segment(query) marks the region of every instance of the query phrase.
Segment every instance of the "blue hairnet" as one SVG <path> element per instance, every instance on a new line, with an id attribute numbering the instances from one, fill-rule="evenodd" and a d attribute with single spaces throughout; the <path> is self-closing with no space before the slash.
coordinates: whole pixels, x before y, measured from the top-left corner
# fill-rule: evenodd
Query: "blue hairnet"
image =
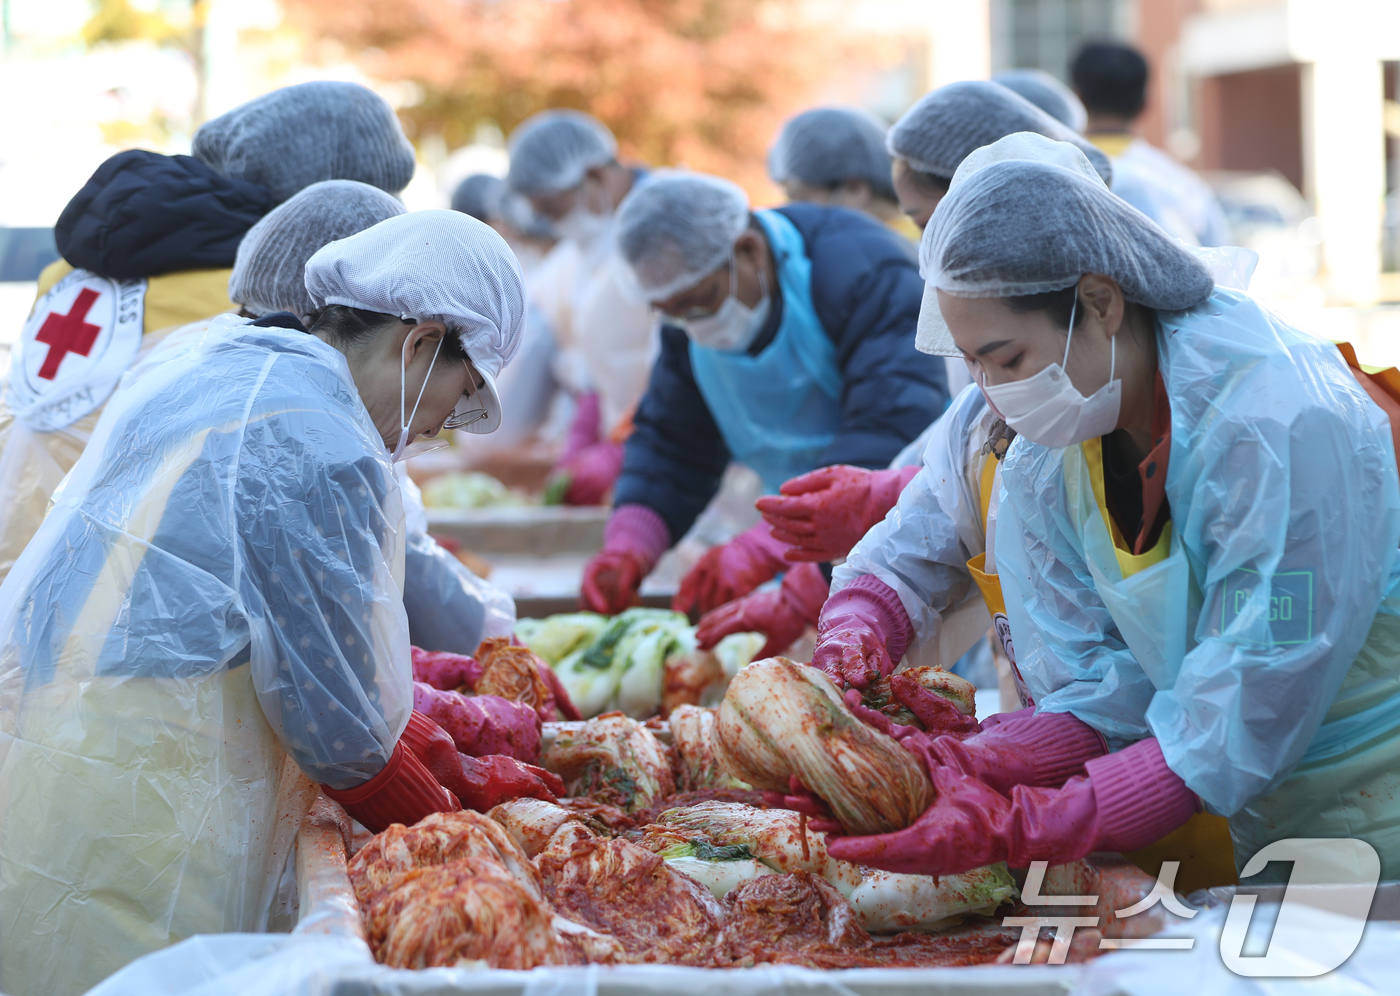
<path id="1" fill-rule="evenodd" d="M 1087 113 L 1083 104 L 1075 93 L 1063 83 L 1043 70 L 1031 68 L 1018 68 L 1003 71 L 993 75 L 992 81 L 1010 89 L 1073 131 L 1082 133 L 1087 123 Z"/>
<path id="2" fill-rule="evenodd" d="M 793 180 L 816 187 L 831 188 L 851 179 L 865 180 L 876 195 L 891 201 L 897 200 L 891 179 L 891 161 L 885 146 L 887 127 L 871 114 L 858 108 L 820 107 L 802 112 L 785 123 L 768 154 L 768 170 L 772 179 L 779 184 Z"/>
<path id="3" fill-rule="evenodd" d="M 510 166 L 507 181 L 512 189 L 525 194 L 558 192 L 571 189 L 581 183 L 588 169 L 611 162 L 616 158 L 617 146 L 614 136 L 600 121 L 590 115 L 574 110 L 547 110 L 530 117 L 512 133 L 509 144 Z"/>
<path id="4" fill-rule="evenodd" d="M 928 93 L 898 120 L 889 133 L 886 146 L 891 155 L 907 160 L 913 169 L 949 180 L 963 159 L 972 151 L 1016 132 L 1033 132 L 1078 146 L 1108 184 L 1112 179 L 1112 168 L 1108 158 L 1102 151 L 1023 98 L 1000 85 L 986 80 L 953 83 Z"/>

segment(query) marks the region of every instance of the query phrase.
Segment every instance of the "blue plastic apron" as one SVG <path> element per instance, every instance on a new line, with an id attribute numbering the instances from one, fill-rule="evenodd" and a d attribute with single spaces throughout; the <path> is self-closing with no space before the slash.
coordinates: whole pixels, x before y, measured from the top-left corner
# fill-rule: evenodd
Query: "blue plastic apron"
<path id="1" fill-rule="evenodd" d="M 695 380 L 733 458 L 758 472 L 768 493 L 776 493 L 783 482 L 817 467 L 819 458 L 833 440 L 841 417 L 840 400 L 842 381 L 832 340 L 815 315 L 811 294 L 811 265 L 800 233 L 785 216 L 771 210 L 756 212 L 775 258 L 783 306 L 782 322 L 774 339 L 758 356 L 709 348 L 690 341 L 689 348 Z"/>

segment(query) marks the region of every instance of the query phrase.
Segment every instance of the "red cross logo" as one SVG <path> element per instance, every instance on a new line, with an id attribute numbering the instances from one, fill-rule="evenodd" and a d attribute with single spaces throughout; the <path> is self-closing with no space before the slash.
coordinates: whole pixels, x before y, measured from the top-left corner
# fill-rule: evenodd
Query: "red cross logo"
<path id="1" fill-rule="evenodd" d="M 100 296 L 100 292 L 83 287 L 66 316 L 50 312 L 35 337 L 36 341 L 50 346 L 47 355 L 38 373 L 38 377 L 51 380 L 56 377 L 63 359 L 69 352 L 87 356 L 103 327 L 89 323 L 84 320 L 90 309 Z"/>

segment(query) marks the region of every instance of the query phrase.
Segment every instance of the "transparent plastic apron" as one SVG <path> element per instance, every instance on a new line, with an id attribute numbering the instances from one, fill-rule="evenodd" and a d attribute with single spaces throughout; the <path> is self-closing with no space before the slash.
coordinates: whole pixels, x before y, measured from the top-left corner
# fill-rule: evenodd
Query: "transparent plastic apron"
<path id="1" fill-rule="evenodd" d="M 4 689 L 0 700 L 17 703 L 0 720 L 0 956 L 0 989 L 15 996 L 76 996 L 133 959 L 196 934 L 267 929 L 272 902 L 301 820 L 318 791 L 281 749 L 259 706 L 248 662 L 182 678 L 102 675 L 97 668 L 104 646 L 120 623 L 143 556 L 161 556 L 149 548 L 175 484 L 199 455 L 207 431 L 197 433 L 158 467 L 140 502 L 132 507 L 55 660 L 51 679 L 24 690 Z"/>
<path id="2" fill-rule="evenodd" d="M 832 340 L 815 315 L 811 295 L 811 267 L 801 235 L 787 218 L 771 210 L 757 213 L 775 259 L 783 309 L 781 324 L 772 342 L 757 356 L 708 348 L 691 341 L 688 349 L 696 382 L 734 460 L 757 471 L 768 493 L 775 493 L 786 480 L 817 468 L 819 458 L 833 440 L 841 417 L 840 402 L 842 381 Z"/>

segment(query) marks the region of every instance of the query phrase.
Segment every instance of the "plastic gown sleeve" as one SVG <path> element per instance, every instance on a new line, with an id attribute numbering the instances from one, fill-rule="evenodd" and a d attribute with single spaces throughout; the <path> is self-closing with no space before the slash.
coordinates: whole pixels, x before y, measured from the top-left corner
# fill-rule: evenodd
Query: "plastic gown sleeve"
<path id="1" fill-rule="evenodd" d="M 986 404 L 981 392 L 972 385 L 961 392 L 935 426 L 925 451 L 923 468 L 902 491 L 897 505 L 856 544 L 844 564 L 834 570 L 832 592 L 841 590 L 862 575 L 873 575 L 896 591 L 916 632 L 909 656 L 920 657 L 938 641 L 944 611 L 976 593 L 966 562 L 984 550 L 984 534 L 977 480 Z"/>
<path id="2" fill-rule="evenodd" d="M 403 528 L 398 485 L 390 479 L 385 459 L 367 455 L 341 462 L 331 434 L 339 427 L 316 411 L 290 413 L 249 425 L 240 476 L 239 527 L 244 565 L 240 585 L 254 639 L 254 685 L 265 715 L 284 748 L 311 779 L 339 790 L 355 787 L 377 774 L 387 763 L 412 708 L 408 646 L 396 646 L 404 626 L 401 594 L 389 574 L 383 553 L 400 541 L 393 533 Z M 284 439 L 259 446 L 254 433 L 289 434 L 306 445 L 290 448 Z M 274 466 L 257 466 L 256 454 L 265 452 Z M 290 450 L 302 458 L 290 466 L 284 461 Z M 260 635 L 268 644 L 259 652 Z"/>
<path id="3" fill-rule="evenodd" d="M 1084 538 L 1091 515 L 1072 506 L 1064 468 L 1068 451 L 1048 451 L 1018 438 L 1008 455 L 997 535 L 997 554 L 1020 666 L 1042 711 L 1070 711 L 1114 740 L 1157 736 L 1168 766 L 1218 814 L 1228 816 L 1281 783 L 1306 752 L 1361 650 L 1384 595 L 1392 588 L 1400 521 L 1400 494 L 1388 421 L 1352 377 L 1334 347 L 1281 324 L 1244 295 L 1219 291 L 1196 310 L 1164 316 L 1159 346 L 1172 407 L 1173 433 L 1167 488 L 1176 536 L 1172 551 L 1184 550 L 1190 582 L 1169 590 L 1186 605 L 1140 598 L 1136 624 L 1185 618 L 1185 645 L 1148 670 L 1135 657 L 1089 577 Z M 1167 624 L 1158 636 L 1169 648 L 1173 633 Z"/>

